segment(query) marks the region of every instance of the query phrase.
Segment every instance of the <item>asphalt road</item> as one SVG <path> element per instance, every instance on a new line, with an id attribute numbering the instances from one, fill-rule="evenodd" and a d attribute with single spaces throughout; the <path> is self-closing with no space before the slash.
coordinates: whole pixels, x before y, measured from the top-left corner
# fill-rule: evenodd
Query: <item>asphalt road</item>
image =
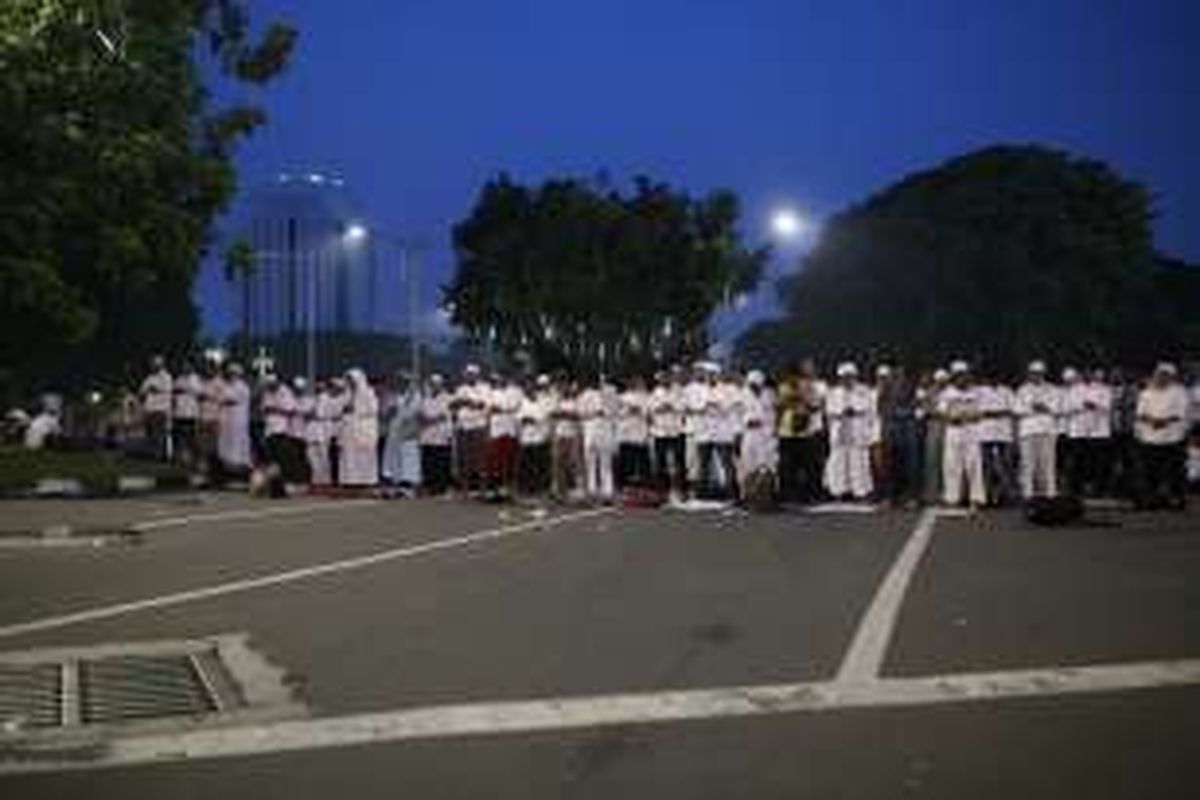
<path id="1" fill-rule="evenodd" d="M 445 501 L 263 503 L 230 496 L 194 495 L 135 501 L 4 504 L 0 528 L 12 530 L 58 524 L 122 527 L 151 521 L 140 546 L 0 549 L 0 651 L 249 632 L 256 647 L 298 680 L 317 733 L 295 750 L 0 778 L 2 797 L 323 797 L 350 792 L 360 797 L 964 797 L 1196 797 L 1200 791 L 1200 684 L 1068 693 L 1049 688 L 1026 697 L 963 697 L 951 702 L 873 705 L 741 715 L 705 710 L 702 719 L 558 724 L 537 732 L 484 732 L 317 746 L 322 725 L 366 713 L 527 700 L 658 693 L 768 684 L 841 685 L 839 671 L 870 619 L 883 620 L 887 646 L 880 679 L 1200 659 L 1200 515 L 1099 514 L 1100 526 L 1063 530 L 1033 529 L 1011 513 L 936 520 L 926 550 L 909 552 L 922 519 L 913 513 L 767 516 L 631 511 L 535 521 L 523 510 Z M 909 554 L 913 567 L 895 595 L 894 626 L 877 599 Z M 72 621 L 63 616 L 99 610 L 95 618 Z M 139 600 L 149 604 L 122 612 L 111 607 Z"/>

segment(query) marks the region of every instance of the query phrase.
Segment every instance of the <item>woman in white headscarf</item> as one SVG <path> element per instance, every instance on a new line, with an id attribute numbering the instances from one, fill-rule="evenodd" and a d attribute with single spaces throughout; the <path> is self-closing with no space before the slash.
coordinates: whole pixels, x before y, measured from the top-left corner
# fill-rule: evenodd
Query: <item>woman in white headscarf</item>
<path id="1" fill-rule="evenodd" d="M 350 387 L 350 397 L 347 409 L 339 462 L 339 482 L 346 486 L 375 486 L 378 482 L 377 442 L 379 438 L 378 399 L 361 369 L 352 369 L 347 374 Z"/>

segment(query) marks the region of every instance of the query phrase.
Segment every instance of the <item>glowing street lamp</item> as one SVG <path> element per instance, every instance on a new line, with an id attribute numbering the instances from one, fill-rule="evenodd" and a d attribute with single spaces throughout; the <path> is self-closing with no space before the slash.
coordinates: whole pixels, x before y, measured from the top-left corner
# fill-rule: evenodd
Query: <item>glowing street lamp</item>
<path id="1" fill-rule="evenodd" d="M 773 213 L 770 222 L 773 233 L 779 238 L 786 241 L 796 240 L 806 234 L 812 227 L 811 222 L 798 212 L 790 208 L 780 208 Z"/>
<path id="2" fill-rule="evenodd" d="M 359 223 L 351 223 L 345 229 L 343 235 L 344 240 L 348 243 L 358 243 L 366 240 L 369 235 L 369 231 L 366 226 Z"/>

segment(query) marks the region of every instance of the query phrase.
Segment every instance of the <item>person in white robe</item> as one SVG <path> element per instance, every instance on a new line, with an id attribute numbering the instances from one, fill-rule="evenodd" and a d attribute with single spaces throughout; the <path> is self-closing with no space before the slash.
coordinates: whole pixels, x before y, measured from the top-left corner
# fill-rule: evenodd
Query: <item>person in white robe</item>
<path id="1" fill-rule="evenodd" d="M 362 369 L 355 368 L 347 371 L 349 393 L 343 437 L 341 443 L 339 467 L 339 481 L 341 485 L 352 487 L 373 487 L 379 483 L 378 457 L 377 452 L 379 436 L 378 400 Z"/>
<path id="2" fill-rule="evenodd" d="M 389 397 L 387 436 L 383 453 L 382 476 L 386 482 L 413 492 L 420 486 L 422 480 L 420 438 L 421 428 L 422 396 L 407 375 L 398 375 L 395 391 Z"/>

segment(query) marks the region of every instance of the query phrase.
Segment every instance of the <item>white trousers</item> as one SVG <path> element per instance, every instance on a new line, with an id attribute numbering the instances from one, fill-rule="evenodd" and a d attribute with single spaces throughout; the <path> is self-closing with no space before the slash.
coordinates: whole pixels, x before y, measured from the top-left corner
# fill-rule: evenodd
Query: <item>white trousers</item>
<path id="1" fill-rule="evenodd" d="M 615 446 L 612 441 L 605 439 L 592 440 L 585 436 L 583 449 L 584 463 L 584 492 L 591 497 L 612 498 L 615 493 L 613 466 Z"/>
<path id="2" fill-rule="evenodd" d="M 865 499 L 872 493 L 873 487 L 870 467 L 869 446 L 836 444 L 831 447 L 825 466 L 824 477 L 825 488 L 836 498 L 850 493 L 857 499 Z"/>
<path id="3" fill-rule="evenodd" d="M 311 484 L 316 485 L 329 485 L 331 481 L 330 458 L 330 443 L 326 441 L 310 441 L 306 442 L 306 450 L 311 472 Z"/>
<path id="4" fill-rule="evenodd" d="M 970 503 L 983 506 L 986 502 L 986 491 L 984 482 L 982 458 L 982 448 L 975 436 L 967 432 L 948 427 L 944 438 L 942 463 L 943 473 L 943 502 L 949 505 L 958 505 L 962 499 L 964 480 L 968 485 Z"/>
<path id="5" fill-rule="evenodd" d="M 1035 434 L 1021 437 L 1019 443 L 1019 474 L 1022 496 L 1027 499 L 1037 496 L 1054 497 L 1058 493 L 1056 468 L 1056 437 L 1052 434 Z"/>

